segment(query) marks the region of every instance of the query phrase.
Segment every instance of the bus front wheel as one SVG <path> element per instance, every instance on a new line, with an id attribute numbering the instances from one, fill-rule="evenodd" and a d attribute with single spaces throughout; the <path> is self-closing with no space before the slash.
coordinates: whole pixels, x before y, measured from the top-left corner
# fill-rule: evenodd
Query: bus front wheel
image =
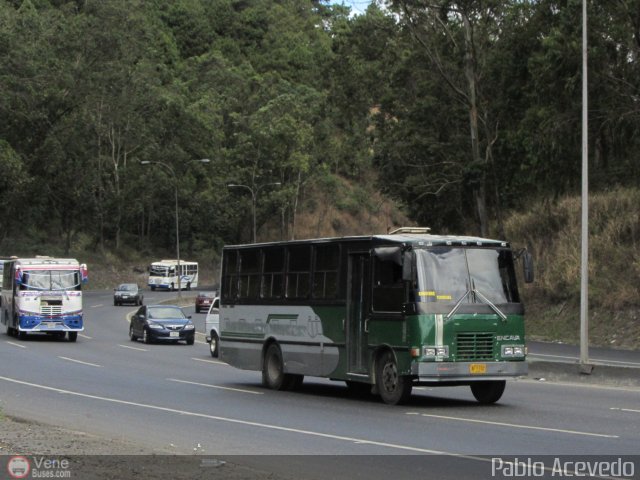
<path id="1" fill-rule="evenodd" d="M 71 342 L 75 342 L 77 341 L 78 333 L 79 332 L 68 332 L 68 340 Z"/>
<path id="2" fill-rule="evenodd" d="M 472 383 L 470 386 L 472 393 L 478 402 L 482 404 L 491 404 L 497 402 L 501 397 L 505 389 L 506 381 L 502 380 L 503 381 L 480 381 Z"/>
<path id="3" fill-rule="evenodd" d="M 376 382 L 378 391 L 383 401 L 388 404 L 395 405 L 405 403 L 411 395 L 412 387 L 412 382 L 410 377 L 404 376 L 399 374 L 395 357 L 391 351 L 386 351 L 380 357 L 376 365 Z"/>
<path id="4" fill-rule="evenodd" d="M 273 343 L 267 347 L 264 357 L 262 375 L 262 382 L 264 386 L 274 390 L 294 390 L 300 387 L 303 381 L 303 375 L 289 374 L 284 373 L 284 364 L 281 349 L 277 344 Z"/>

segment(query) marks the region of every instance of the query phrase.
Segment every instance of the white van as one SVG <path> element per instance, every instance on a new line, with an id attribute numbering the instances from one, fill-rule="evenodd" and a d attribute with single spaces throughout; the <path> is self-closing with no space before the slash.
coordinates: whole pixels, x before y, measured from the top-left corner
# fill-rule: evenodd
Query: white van
<path id="1" fill-rule="evenodd" d="M 205 321 L 205 326 L 206 340 L 209 344 L 212 357 L 217 358 L 219 349 L 219 340 L 220 336 L 219 331 L 219 307 L 220 301 L 219 297 L 215 297 L 207 313 Z"/>

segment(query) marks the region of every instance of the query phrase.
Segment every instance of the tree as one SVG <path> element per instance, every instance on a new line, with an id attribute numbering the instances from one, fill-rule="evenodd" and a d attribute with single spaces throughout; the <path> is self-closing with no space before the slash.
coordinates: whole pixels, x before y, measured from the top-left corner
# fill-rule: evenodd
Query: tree
<path id="1" fill-rule="evenodd" d="M 411 31 L 418 44 L 423 48 L 433 67 L 448 87 L 451 97 L 466 108 L 468 115 L 470 154 L 462 170 L 466 177 L 463 181 L 471 188 L 480 234 L 486 236 L 489 229 L 486 194 L 487 172 L 491 163 L 493 145 L 498 137 L 498 125 L 489 108 L 490 100 L 484 94 L 484 84 L 490 80 L 485 77 L 487 65 L 486 59 L 491 46 L 500 35 L 500 21 L 505 2 L 499 1 L 470 1 L 464 2 L 417 0 L 394 0 L 391 4 Z"/>

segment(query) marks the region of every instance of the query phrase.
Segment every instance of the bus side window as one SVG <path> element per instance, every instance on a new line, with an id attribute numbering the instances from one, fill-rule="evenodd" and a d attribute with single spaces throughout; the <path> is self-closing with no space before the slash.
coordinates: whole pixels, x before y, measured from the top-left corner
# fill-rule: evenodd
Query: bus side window
<path id="1" fill-rule="evenodd" d="M 374 257 L 374 282 L 372 303 L 374 311 L 385 312 L 400 312 L 405 301 L 405 291 L 402 279 L 402 266 L 391 260 L 384 261 L 377 257 Z"/>
<path id="2" fill-rule="evenodd" d="M 258 299 L 261 265 L 261 252 L 259 249 L 241 250 L 240 253 L 239 297 L 246 299 Z"/>
<path id="3" fill-rule="evenodd" d="M 314 298 L 337 298 L 338 292 L 339 247 L 336 243 L 332 245 L 322 245 L 314 247 L 314 256 L 313 295 Z"/>
<path id="4" fill-rule="evenodd" d="M 310 284 L 310 278 L 311 256 L 310 245 L 301 245 L 299 246 L 293 246 L 289 247 L 288 252 L 287 279 L 286 292 L 287 298 L 306 298 L 309 296 Z"/>
<path id="5" fill-rule="evenodd" d="M 263 250 L 264 258 L 264 269 L 262 277 L 261 296 L 266 299 L 273 298 L 281 298 L 283 293 L 284 263 L 284 250 L 281 246 L 274 248 L 267 248 Z"/>
<path id="6" fill-rule="evenodd" d="M 238 251 L 230 250 L 224 253 L 224 257 L 222 285 L 222 290 L 223 298 L 233 300 L 237 299 L 238 295 Z"/>

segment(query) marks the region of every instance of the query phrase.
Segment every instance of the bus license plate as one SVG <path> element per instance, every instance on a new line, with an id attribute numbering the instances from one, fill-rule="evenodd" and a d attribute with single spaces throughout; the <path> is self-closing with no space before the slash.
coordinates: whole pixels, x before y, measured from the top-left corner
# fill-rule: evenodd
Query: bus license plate
<path id="1" fill-rule="evenodd" d="M 44 322 L 44 327 L 49 328 L 55 328 L 57 325 L 57 323 L 55 322 Z"/>
<path id="2" fill-rule="evenodd" d="M 487 368 L 486 364 L 470 364 L 469 369 L 470 374 L 485 374 L 487 369 Z"/>
<path id="3" fill-rule="evenodd" d="M 171 337 L 179 337 L 179 332 L 170 332 L 169 335 Z"/>

